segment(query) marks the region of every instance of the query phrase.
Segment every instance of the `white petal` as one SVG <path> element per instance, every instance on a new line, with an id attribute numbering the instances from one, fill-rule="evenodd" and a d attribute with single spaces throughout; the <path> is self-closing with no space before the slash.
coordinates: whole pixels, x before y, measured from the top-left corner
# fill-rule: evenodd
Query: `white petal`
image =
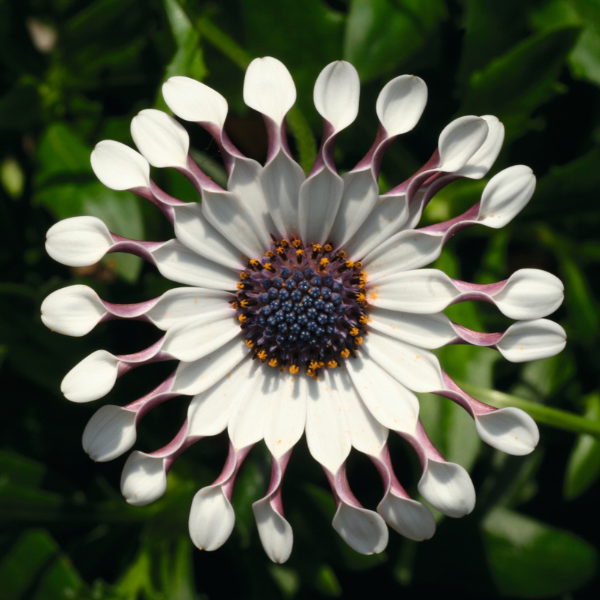
<path id="1" fill-rule="evenodd" d="M 333 520 L 333 527 L 350 547 L 361 554 L 368 555 L 380 553 L 386 548 L 389 537 L 389 533 L 384 521 L 376 512 L 362 508 L 355 507 L 342 502 L 338 508 Z"/>
<path id="2" fill-rule="evenodd" d="M 464 116 L 455 120 L 446 126 L 440 135 L 438 143 L 440 158 L 439 171 L 454 172 L 464 167 L 467 162 L 479 149 L 487 137 L 489 128 L 485 120 L 479 117 L 471 116 Z"/>
<path id="3" fill-rule="evenodd" d="M 206 487 L 197 492 L 193 500 L 189 520 L 189 531 L 192 541 L 200 550 L 212 551 L 217 549 L 225 543 L 231 534 L 235 521 L 235 515 L 231 504 L 223 492 L 220 485 Z"/>
<path id="4" fill-rule="evenodd" d="M 292 78 L 286 67 L 277 59 L 270 57 L 253 59 L 247 70 L 244 82 L 243 95 L 244 101 L 248 106 L 269 117 L 278 124 L 282 122 L 285 116 L 296 100 L 296 89 Z"/>
<path id="5" fill-rule="evenodd" d="M 439 362 L 436 356 L 429 351 L 389 337 L 378 332 L 373 331 L 368 334 L 368 339 L 364 346 L 365 350 L 370 358 L 406 387 L 416 392 L 430 392 L 444 388 Z"/>
<path id="6" fill-rule="evenodd" d="M 377 114 L 379 119 L 389 136 L 396 136 L 408 132 L 415 127 L 421 116 L 427 102 L 427 87 L 424 81 L 418 77 L 411 75 L 402 75 L 388 82 L 380 92 L 376 106 Z"/>
<path id="7" fill-rule="evenodd" d="M 357 232 L 376 204 L 379 192 L 377 183 L 374 179 L 371 168 L 359 171 L 346 173 L 342 177 L 344 187 L 336 217 L 330 237 L 338 246 L 343 245 Z"/>
<path id="8" fill-rule="evenodd" d="M 430 234 L 412 230 L 405 230 L 396 234 L 367 255 L 362 262 L 369 275 L 369 281 L 378 281 L 387 276 L 402 272 L 419 268 L 431 263 L 439 257 L 443 244 L 443 236 Z"/>
<path id="9" fill-rule="evenodd" d="M 488 125 L 489 130 L 485 141 L 479 149 L 457 173 L 457 175 L 474 179 L 480 179 L 486 175 L 492 166 L 500 152 L 504 139 L 504 126 L 495 116 L 489 115 L 485 115 L 480 118 L 485 120 Z"/>
<path id="10" fill-rule="evenodd" d="M 174 226 L 176 238 L 194 252 L 219 264 L 234 269 L 241 270 L 245 267 L 241 252 L 218 232 L 207 220 L 203 213 L 202 203 L 190 203 L 183 205 L 174 206 L 175 221 Z"/>
<path id="11" fill-rule="evenodd" d="M 202 211 L 208 221 L 229 241 L 248 257 L 261 256 L 269 247 L 270 239 L 261 222 L 252 211 L 252 207 L 247 204 L 235 194 L 231 192 L 211 192 L 204 190 L 203 195 Z"/>
<path id="12" fill-rule="evenodd" d="M 281 149 L 269 164 L 264 167 L 261 177 L 261 183 L 265 199 L 273 222 L 282 237 L 286 237 L 293 234 L 298 233 L 298 208 L 300 187 L 306 178 L 302 168 Z"/>
<path id="13" fill-rule="evenodd" d="M 189 149 L 189 137 L 182 125 L 173 118 L 161 111 L 153 109 L 144 109 L 131 121 L 131 133 L 135 143 L 141 153 L 152 166 L 161 168 L 166 167 L 181 167 L 185 168 Z"/>
<path id="14" fill-rule="evenodd" d="M 306 402 L 307 386 L 306 377 L 276 372 L 277 385 L 270 390 L 269 407 L 264 423 L 264 439 L 269 450 L 274 457 L 279 458 L 293 447 L 304 433 L 306 418 Z"/>
<path id="15" fill-rule="evenodd" d="M 459 294 L 448 276 L 443 272 L 433 269 L 423 269 L 412 271 L 407 271 L 386 277 L 375 285 L 370 285 L 367 292 L 368 302 L 378 307 L 418 314 L 427 314 L 438 313 L 448 306 Z"/>
<path id="16" fill-rule="evenodd" d="M 225 308 L 220 311 L 200 315 L 192 319 L 177 323 L 167 331 L 161 350 L 182 361 L 187 362 L 195 361 L 214 352 L 242 333 L 232 308 Z"/>
<path id="17" fill-rule="evenodd" d="M 253 509 L 261 542 L 266 553 L 270 560 L 280 564 L 287 561 L 291 553 L 293 545 L 293 532 L 290 523 L 272 507 L 267 498 L 252 503 Z"/>
<path id="18" fill-rule="evenodd" d="M 273 399 L 273 389 L 276 385 L 279 371 L 271 372 L 266 371 L 267 367 L 257 362 L 249 369 L 247 381 L 239 390 L 238 407 L 229 419 L 228 428 L 229 437 L 235 449 L 239 450 L 251 445 L 263 439 L 264 431 L 264 425 L 270 403 Z"/>
<path id="19" fill-rule="evenodd" d="M 415 541 L 422 541 L 433 537 L 436 527 L 434 518 L 430 510 L 424 505 L 416 501 L 409 498 L 402 498 L 387 492 L 384 498 L 377 507 L 377 511 L 382 515 L 388 525 L 403 536 Z"/>
<path id="20" fill-rule="evenodd" d="M 109 461 L 121 455 L 132 447 L 136 440 L 136 423 L 137 413 L 118 406 L 110 405 L 104 405 L 92 417 L 84 430 L 82 442 L 85 452 L 95 461 L 102 462 Z"/>
<path id="21" fill-rule="evenodd" d="M 213 436 L 223 431 L 227 426 L 231 417 L 236 411 L 240 400 L 244 399 L 245 395 L 243 389 L 248 385 L 251 368 L 250 358 L 247 358 L 228 375 L 207 390 L 193 398 L 188 409 L 188 436 Z"/>
<path id="22" fill-rule="evenodd" d="M 162 93 L 166 103 L 177 116 L 186 121 L 216 124 L 219 129 L 223 129 L 228 110 L 228 105 L 226 99 L 216 91 L 202 83 L 190 78 L 181 76 L 175 76 L 167 80 L 162 87 Z"/>
<path id="23" fill-rule="evenodd" d="M 96 145 L 91 155 L 91 165 L 98 179 L 106 186 L 114 190 L 127 190 L 139 187 L 150 187 L 150 167 L 147 160 L 137 152 L 122 143 L 111 140 L 103 140 Z"/>
<path id="24" fill-rule="evenodd" d="M 177 323 L 200 315 L 219 311 L 228 306 L 232 298 L 232 294 L 223 291 L 200 288 L 176 288 L 168 291 L 163 295 L 158 303 L 145 313 L 155 326 L 162 330 L 166 331 Z"/>
<path id="25" fill-rule="evenodd" d="M 232 270 L 217 264 L 197 254 L 176 240 L 170 240 L 152 252 L 157 267 L 162 275 L 168 279 L 179 283 L 211 289 L 222 290 L 235 290 L 240 277 Z"/>
<path id="26" fill-rule="evenodd" d="M 448 317 L 442 313 L 427 315 L 421 315 L 377 308 L 373 308 L 369 314 L 369 327 L 394 338 L 423 348 L 434 349 L 442 347 L 457 337 Z"/>
<path id="27" fill-rule="evenodd" d="M 68 218 L 58 222 L 47 231 L 46 250 L 53 259 L 67 266 L 76 267 L 89 266 L 98 262 L 113 245 L 113 240 L 107 227 L 99 218 L 87 216 Z"/>
<path id="28" fill-rule="evenodd" d="M 511 362 L 523 362 L 547 358 L 555 355 L 562 351 L 566 344 L 566 334 L 563 328 L 556 323 L 545 319 L 517 322 L 508 328 L 496 346 L 503 356 Z"/>
<path id="29" fill-rule="evenodd" d="M 319 114 L 331 124 L 337 132 L 345 128 L 355 120 L 358 113 L 360 86 L 359 76 L 354 66 L 345 61 L 337 61 L 330 64 L 322 70 L 316 81 L 314 89 L 314 103 Z"/>
<path id="30" fill-rule="evenodd" d="M 229 374 L 242 360 L 248 353 L 248 349 L 242 341 L 236 338 L 210 355 L 191 363 L 182 363 L 178 366 L 172 390 L 185 395 L 195 395 L 203 392 Z"/>
<path id="31" fill-rule="evenodd" d="M 239 197 L 252 213 L 267 235 L 276 232 L 271 218 L 263 191 L 260 178 L 262 174 L 263 168 L 257 161 L 251 159 L 239 157 L 235 157 L 233 168 L 227 183 L 227 190 Z"/>
<path id="32" fill-rule="evenodd" d="M 492 228 L 500 228 L 505 226 L 520 212 L 529 201 L 535 191 L 536 179 L 529 167 L 522 165 L 515 165 L 500 172 L 490 180 L 483 191 L 478 219 L 479 223 Z"/>
<path id="33" fill-rule="evenodd" d="M 369 411 L 383 426 L 393 430 L 411 434 L 415 434 L 419 412 L 419 403 L 415 395 L 370 359 L 358 356 L 352 360 L 348 361 L 348 372 L 356 389 Z"/>
<path id="34" fill-rule="evenodd" d="M 113 388 L 117 378 L 119 361 L 116 357 L 104 350 L 98 350 L 84 359 L 68 372 L 61 384 L 61 390 L 66 398 L 74 402 L 87 402 L 101 398 Z"/>
<path id="35" fill-rule="evenodd" d="M 351 440 L 338 394 L 332 387 L 332 380 L 328 377 L 323 379 L 315 380 L 309 377 L 308 382 L 306 429 L 306 439 L 311 454 L 316 460 L 333 474 L 337 472 L 347 457 L 351 449 Z"/>
<path id="36" fill-rule="evenodd" d="M 339 391 L 339 399 L 344 411 L 347 427 L 350 434 L 352 446 L 361 452 L 377 457 L 380 455 L 388 436 L 388 430 L 375 419 L 360 397 L 346 369 L 336 369 L 332 374 L 336 381 L 336 385 Z"/>
<path id="37" fill-rule="evenodd" d="M 539 431 L 535 422 L 528 414 L 521 410 L 513 407 L 507 407 L 485 414 L 475 416 L 475 422 L 477 431 L 481 439 L 493 447 L 509 454 L 516 455 L 526 455 L 534 450 L 539 440 Z"/>
<path id="38" fill-rule="evenodd" d="M 406 222 L 409 215 L 409 211 L 405 195 L 395 196 L 380 196 L 367 218 L 349 241 L 345 245 L 346 252 L 352 260 L 361 260 L 370 252 L 379 246 L 393 235 L 398 232 Z"/>
<path id="39" fill-rule="evenodd" d="M 424 498 L 428 502 L 443 514 L 451 517 L 458 518 L 470 513 L 473 509 L 475 504 L 475 491 L 471 480 L 465 469 L 458 464 L 447 462 L 441 462 L 427 458 L 425 471 L 418 484 L 419 491 Z"/>
<path id="40" fill-rule="evenodd" d="M 165 468 L 165 458 L 150 456 L 135 450 L 128 458 L 124 466 L 121 478 L 121 492 L 128 503 L 137 506 L 145 505 L 155 501 L 165 493 L 167 486 L 167 480 Z"/>
<path id="41" fill-rule="evenodd" d="M 521 269 L 511 276 L 502 290 L 493 296 L 494 301 L 501 312 L 512 319 L 526 320 L 535 319 L 549 315 L 561 305 L 564 297 L 564 287 L 561 281 L 555 276 L 545 271 L 536 269 Z"/>
<path id="42" fill-rule="evenodd" d="M 96 292 L 86 285 L 74 285 L 55 291 L 44 300 L 41 307 L 41 318 L 46 327 L 61 334 L 79 337 L 90 332 L 107 312 Z"/>
<path id="43" fill-rule="evenodd" d="M 306 243 L 324 244 L 328 239 L 340 205 L 344 185 L 341 177 L 325 166 L 317 173 L 308 177 L 302 184 L 299 191 L 299 227 L 301 239 Z"/>

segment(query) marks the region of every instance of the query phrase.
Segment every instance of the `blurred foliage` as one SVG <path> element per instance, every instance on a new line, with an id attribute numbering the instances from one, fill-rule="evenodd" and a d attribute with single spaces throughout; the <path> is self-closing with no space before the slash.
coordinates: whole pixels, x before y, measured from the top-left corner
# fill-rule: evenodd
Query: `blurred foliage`
<path id="1" fill-rule="evenodd" d="M 460 594 L 460 598 L 597 598 L 598 499 L 600 464 L 599 334 L 600 322 L 600 0 L 209 0 L 0 0 L 0 262 L 0 373 L 5 407 L 0 458 L 0 587 L 2 599 L 188 600 L 210 598 L 319 598 L 396 593 L 409 600 L 428 594 Z M 375 101 L 382 86 L 394 76 L 411 71 L 427 81 L 430 101 L 418 128 L 393 143 L 383 163 L 382 186 L 396 185 L 428 159 L 445 124 L 460 114 L 496 114 L 506 125 L 507 141 L 492 174 L 512 164 L 528 163 L 538 175 L 538 191 L 525 211 L 504 231 L 469 229 L 451 242 L 436 266 L 455 277 L 484 283 L 503 279 L 522 266 L 548 269 L 565 281 L 566 303 L 555 316 L 568 332 L 568 348 L 556 358 L 524 365 L 508 364 L 489 349 L 455 346 L 438 352 L 445 369 L 488 402 L 527 406 L 544 426 L 539 450 L 527 458 L 506 457 L 481 444 L 468 417 L 449 401 L 423 396 L 422 416 L 432 439 L 446 456 L 470 469 L 479 495 L 476 511 L 458 522 L 438 516 L 438 533 L 421 545 L 393 536 L 385 554 L 366 558 L 345 547 L 330 526 L 333 507 L 324 478 L 301 441 L 285 482 L 285 505 L 297 539 L 289 563 L 273 566 L 262 553 L 249 504 L 266 490 L 269 468 L 266 451 L 258 447 L 241 472 L 233 499 L 238 519 L 233 538 L 216 554 L 194 551 L 187 535 L 187 518 L 193 491 L 215 479 L 227 450 L 224 435 L 193 448 L 173 467 L 166 496 L 149 507 L 130 508 L 118 493 L 121 462 L 91 465 L 81 449 L 80 435 L 94 408 L 68 405 L 58 390 L 62 376 L 87 353 L 102 347 L 117 353 L 133 352 L 156 340 L 156 332 L 139 323 L 102 325 L 84 339 L 64 339 L 43 328 L 38 309 L 47 293 L 71 283 L 86 283 L 111 302 L 137 302 L 163 293 L 167 284 L 136 257 L 116 255 L 89 269 L 67 269 L 51 261 L 44 251 L 44 232 L 57 219 L 84 214 L 99 216 L 114 232 L 133 238 L 164 240 L 173 234 L 157 212 L 128 193 L 105 189 L 94 177 L 88 158 L 93 145 L 106 137 L 130 144 L 129 121 L 141 108 L 166 108 L 159 91 L 163 80 L 175 74 L 201 79 L 222 93 L 229 101 L 228 133 L 240 149 L 261 161 L 266 155 L 266 136 L 259 120 L 242 102 L 243 69 L 253 57 L 272 54 L 287 64 L 298 87 L 298 101 L 288 120 L 294 150 L 306 170 L 315 156 L 321 122 L 312 105 L 312 85 L 321 68 L 340 57 L 355 63 L 362 81 L 361 111 L 356 123 L 341 134 L 335 158 L 343 170 L 351 169 L 368 149 L 376 131 Z M 175 399 L 144 419 L 137 444 L 143 451 L 158 448 L 175 433 L 186 407 Z M 424 220 L 431 222 L 460 214 L 480 197 L 482 182 L 464 181 L 446 188 L 428 207 Z M 465 304 L 449 308 L 451 319 L 476 330 L 499 331 L 509 323 L 490 308 Z M 348 476 L 365 506 L 376 507 L 380 484 L 366 458 L 352 455 Z M 167 374 L 160 366 L 124 377 L 111 395 L 111 403 L 124 403 L 143 394 Z M 223 181 L 223 169 L 215 144 L 199 129 L 191 129 L 194 157 L 215 180 Z M 391 450 L 410 491 L 416 492 L 418 463 L 395 438 Z M 193 189 L 176 173 L 154 173 L 159 184 L 180 198 L 193 199 Z"/>

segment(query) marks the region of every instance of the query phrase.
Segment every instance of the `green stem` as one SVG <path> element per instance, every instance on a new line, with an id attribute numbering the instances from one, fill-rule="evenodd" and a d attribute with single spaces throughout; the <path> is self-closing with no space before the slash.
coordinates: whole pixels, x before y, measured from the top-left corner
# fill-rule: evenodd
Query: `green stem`
<path id="1" fill-rule="evenodd" d="M 468 393 L 480 400 L 497 408 L 512 407 L 520 408 L 526 412 L 539 423 L 560 429 L 578 433 L 589 434 L 600 439 L 600 421 L 593 421 L 579 415 L 559 409 L 553 408 L 498 391 L 486 389 L 466 383 L 458 384 Z"/>

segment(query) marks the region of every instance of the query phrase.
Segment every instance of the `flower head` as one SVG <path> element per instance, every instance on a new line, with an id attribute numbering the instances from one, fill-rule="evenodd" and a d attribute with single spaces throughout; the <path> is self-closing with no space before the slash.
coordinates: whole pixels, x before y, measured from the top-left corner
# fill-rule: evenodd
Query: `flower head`
<path id="1" fill-rule="evenodd" d="M 162 86 L 166 103 L 181 120 L 196 122 L 215 137 L 228 173 L 227 190 L 214 183 L 189 156 L 189 135 L 180 123 L 160 110 L 143 110 L 132 120 L 131 133 L 140 153 L 115 141 L 99 142 L 90 159 L 101 182 L 114 190 L 128 190 L 152 202 L 174 226 L 175 238 L 165 242 L 139 242 L 111 233 L 100 219 L 82 216 L 59 222 L 48 231 L 47 250 L 53 258 L 69 266 L 91 265 L 110 252 L 127 252 L 143 257 L 170 280 L 187 285 L 140 304 L 118 305 L 104 301 L 89 287 L 78 285 L 56 291 L 43 302 L 42 319 L 49 328 L 71 336 L 85 335 L 99 322 L 117 319 L 148 321 L 166 333 L 153 346 L 128 356 L 98 350 L 74 367 L 63 380 L 62 391 L 71 402 L 89 402 L 108 394 L 118 378 L 137 366 L 166 360 L 180 361 L 171 376 L 155 389 L 126 406 L 102 406 L 89 422 L 83 436 L 84 448 L 94 460 L 108 461 L 126 452 L 135 443 L 138 421 L 154 406 L 178 395 L 192 396 L 186 420 L 178 434 L 166 447 L 151 453 L 133 452 L 125 463 L 120 487 L 129 504 L 151 503 L 165 492 L 167 472 L 177 457 L 197 440 L 228 430 L 231 449 L 220 477 L 194 497 L 189 520 L 190 536 L 199 549 L 213 550 L 225 543 L 235 523 L 231 497 L 237 471 L 254 443 L 264 440 L 273 458 L 272 477 L 266 495 L 253 506 L 261 541 L 270 559 L 283 563 L 291 554 L 293 534 L 282 508 L 282 481 L 293 447 L 305 432 L 310 452 L 326 471 L 337 507 L 332 525 L 349 545 L 364 555 L 383 551 L 389 538 L 386 524 L 413 541 L 431 538 L 436 526 L 429 508 L 409 496 L 395 475 L 386 442 L 391 429 L 412 445 L 423 467 L 418 489 L 427 502 L 449 517 L 462 517 L 474 508 L 475 492 L 465 468 L 446 461 L 430 442 L 419 418 L 419 404 L 414 392 L 432 392 L 457 402 L 472 416 L 481 439 L 496 448 L 515 455 L 530 453 L 538 442 L 538 429 L 530 416 L 515 408 L 494 409 L 470 397 L 443 371 L 432 349 L 459 343 L 491 347 L 514 363 L 558 354 L 566 344 L 563 328 L 543 318 L 560 306 L 564 290 L 558 278 L 541 270 L 521 269 L 504 281 L 481 285 L 455 280 L 437 270 L 423 268 L 437 258 L 448 239 L 463 228 L 478 224 L 498 229 L 508 223 L 532 197 L 536 180 L 528 166 L 514 166 L 498 173 L 487 183 L 480 201 L 461 216 L 430 227 L 416 228 L 424 208 L 439 189 L 461 177 L 480 179 L 488 173 L 502 146 L 504 128 L 495 116 L 462 116 L 445 127 L 433 156 L 417 173 L 385 194 L 379 194 L 378 175 L 384 152 L 396 136 L 414 129 L 426 105 L 427 87 L 419 77 L 405 75 L 394 79 L 381 90 L 376 106 L 380 126 L 371 149 L 355 168 L 340 177 L 333 161 L 335 137 L 357 117 L 360 82 L 355 69 L 343 60 L 329 65 L 318 75 L 313 99 L 324 123 L 321 148 L 308 178 L 291 156 L 285 133 L 285 117 L 297 97 L 293 80 L 284 65 L 272 57 L 252 61 L 244 82 L 244 101 L 264 117 L 270 143 L 265 167 L 241 154 L 224 131 L 228 102 L 213 89 L 185 77 L 173 77 Z M 344 469 L 351 447 L 368 455 L 381 475 L 384 493 L 376 512 L 362 507 L 351 491 Z M 480 333 L 452 322 L 441 312 L 449 305 L 469 300 L 488 302 L 516 322 L 503 333 Z M 165 193 L 150 178 L 150 166 L 176 168 L 194 184 L 203 202 L 186 204 Z"/>

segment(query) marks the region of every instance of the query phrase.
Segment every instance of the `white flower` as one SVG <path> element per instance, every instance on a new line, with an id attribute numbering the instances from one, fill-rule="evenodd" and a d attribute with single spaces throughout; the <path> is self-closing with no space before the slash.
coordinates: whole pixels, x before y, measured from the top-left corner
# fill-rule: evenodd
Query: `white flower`
<path id="1" fill-rule="evenodd" d="M 168 279 L 187 285 L 140 304 L 117 305 L 102 301 L 92 289 L 79 285 L 53 292 L 41 306 L 45 325 L 61 333 L 80 337 L 101 321 L 131 318 L 151 322 L 166 333 L 152 346 L 133 355 L 115 355 L 100 349 L 69 371 L 61 386 L 66 397 L 75 402 L 88 402 L 108 394 L 118 377 L 139 365 L 168 360 L 180 361 L 175 371 L 163 384 L 126 407 L 102 406 L 84 432 L 84 447 L 95 460 L 111 460 L 134 445 L 138 420 L 155 405 L 179 395 L 192 396 L 187 419 L 177 437 L 163 449 L 147 454 L 134 451 L 125 464 L 121 486 L 128 503 L 145 505 L 165 493 L 167 472 L 178 455 L 194 442 L 228 429 L 231 449 L 221 476 L 194 497 L 189 522 L 191 538 L 198 547 L 211 551 L 226 542 L 234 523 L 231 495 L 237 471 L 252 446 L 263 439 L 273 456 L 272 480 L 265 496 L 253 506 L 261 542 L 272 561 L 283 562 L 291 555 L 293 532 L 283 513 L 281 493 L 283 476 L 295 443 L 305 433 L 311 454 L 325 469 L 337 506 L 332 526 L 352 548 L 364 554 L 382 552 L 388 541 L 387 525 L 415 541 L 432 537 L 436 526 L 428 507 L 410 498 L 394 474 L 387 444 L 389 429 L 397 432 L 415 449 L 424 471 L 417 487 L 425 500 L 447 516 L 460 517 L 472 511 L 476 493 L 465 469 L 445 460 L 430 442 L 419 419 L 419 404 L 414 392 L 432 392 L 457 402 L 469 412 L 482 439 L 496 448 L 516 455 L 530 453 L 538 442 L 538 430 L 531 417 L 514 408 L 496 410 L 468 396 L 445 374 L 431 349 L 458 343 L 492 347 L 512 362 L 544 358 L 560 352 L 566 343 L 563 328 L 543 318 L 560 306 L 564 288 L 556 276 L 534 269 L 522 269 L 503 282 L 481 285 L 454 280 L 436 269 L 422 269 L 438 257 L 446 241 L 461 229 L 476 224 L 497 228 L 507 224 L 532 197 L 536 181 L 529 167 L 515 166 L 496 174 L 485 187 L 481 200 L 462 216 L 438 225 L 415 229 L 424 208 L 436 192 L 459 177 L 481 178 L 488 173 L 502 145 L 504 128 L 494 116 L 464 116 L 447 125 L 440 135 L 438 149 L 419 172 L 382 196 L 377 183 L 383 153 L 394 138 L 414 128 L 427 102 L 427 87 L 419 77 L 405 75 L 392 80 L 383 89 L 375 106 L 381 124 L 372 148 L 354 169 L 340 177 L 333 162 L 336 135 L 356 119 L 360 83 L 355 69 L 343 60 L 327 66 L 316 80 L 314 102 L 325 123 L 319 155 L 308 178 L 291 156 L 284 131 L 285 117 L 297 97 L 293 81 L 285 66 L 273 57 L 252 61 L 244 83 L 244 101 L 263 115 L 270 140 L 265 167 L 239 153 L 224 131 L 227 103 L 219 93 L 186 77 L 172 77 L 162 87 L 166 102 L 178 117 L 200 124 L 213 135 L 220 149 L 230 178 L 225 191 L 202 172 L 188 154 L 189 136 L 177 120 L 157 110 L 144 110 L 132 121 L 132 135 L 141 154 L 114 141 L 100 141 L 92 154 L 92 167 L 101 181 L 115 190 L 129 190 L 153 202 L 174 226 L 175 238 L 165 242 L 137 242 L 112 233 L 95 217 L 79 217 L 59 222 L 48 231 L 47 251 L 57 260 L 72 267 L 92 264 L 108 252 L 131 252 L 151 262 Z M 376 512 L 363 508 L 351 492 L 344 465 L 352 447 L 370 456 L 382 477 L 385 492 Z M 503 333 L 479 333 L 451 322 L 441 311 L 451 304 L 468 300 L 486 301 L 517 321 Z M 182 203 L 158 188 L 150 177 L 150 166 L 177 168 L 197 187 L 203 203 Z"/>

